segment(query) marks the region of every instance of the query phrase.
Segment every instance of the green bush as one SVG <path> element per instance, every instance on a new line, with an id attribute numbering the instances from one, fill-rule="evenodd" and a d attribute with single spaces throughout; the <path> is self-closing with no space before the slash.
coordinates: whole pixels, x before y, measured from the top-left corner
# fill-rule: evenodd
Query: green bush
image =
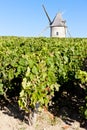
<path id="1" fill-rule="evenodd" d="M 51 99 L 54 95 L 54 90 L 58 91 L 59 89 L 59 85 L 61 88 L 61 85 L 69 81 L 77 82 L 82 83 L 86 80 L 85 76 L 81 75 L 84 77 L 80 78 L 79 76 L 83 66 L 83 62 L 86 57 L 87 59 L 87 39 L 75 38 L 77 39 L 67 38 L 63 39 L 55 38 L 35 38 L 15 37 L 0 37 L 0 94 L 4 95 L 5 94 L 11 94 L 8 92 L 14 91 L 18 93 L 20 92 L 19 97 L 19 102 L 18 100 L 20 107 L 21 107 L 27 111 L 29 111 L 29 107 L 30 108 L 34 109 L 36 104 L 39 103 L 42 108 L 44 104 L 47 107 L 50 101 L 51 103 Z M 87 110 L 85 106 L 85 114 Z M 86 74 L 86 71 L 82 73 Z"/>

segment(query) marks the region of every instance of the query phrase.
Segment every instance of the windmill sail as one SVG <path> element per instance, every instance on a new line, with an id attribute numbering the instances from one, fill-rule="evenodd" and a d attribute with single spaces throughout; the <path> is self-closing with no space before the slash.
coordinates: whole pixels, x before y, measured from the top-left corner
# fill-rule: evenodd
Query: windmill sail
<path id="1" fill-rule="evenodd" d="M 38 36 L 44 35 L 42 34 L 51 26 L 48 26 L 46 27 L 42 30 Z"/>
<path id="2" fill-rule="evenodd" d="M 47 17 L 49 21 L 50 26 L 51 24 L 51 20 L 43 4 L 42 6 Z"/>

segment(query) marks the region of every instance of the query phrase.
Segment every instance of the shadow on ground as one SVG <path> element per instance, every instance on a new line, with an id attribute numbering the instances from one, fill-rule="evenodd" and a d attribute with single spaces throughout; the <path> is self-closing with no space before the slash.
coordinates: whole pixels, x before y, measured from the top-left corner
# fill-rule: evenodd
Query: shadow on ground
<path id="1" fill-rule="evenodd" d="M 49 111 L 56 116 L 61 118 L 66 124 L 71 125 L 74 121 L 78 121 L 80 123 L 80 127 L 82 127 L 86 129 L 87 129 L 87 120 L 85 119 L 84 118 L 80 112 L 80 107 L 85 104 L 84 100 L 85 96 L 84 98 L 85 92 L 83 88 L 82 88 L 78 85 L 68 84 L 69 87 L 70 85 L 70 91 L 68 87 L 65 87 L 65 85 L 61 87 L 59 92 L 55 92 L 55 95 L 53 99 L 53 104 L 49 107 Z"/>
<path id="2" fill-rule="evenodd" d="M 80 127 L 82 127 L 86 129 L 87 129 L 87 120 L 80 114 L 79 110 L 80 106 L 84 105 L 84 100 L 85 96 L 84 98 L 85 92 L 83 88 L 82 88 L 78 85 L 68 84 L 69 88 L 66 87 L 64 87 L 68 85 L 65 85 L 61 87 L 59 92 L 55 92 L 55 95 L 53 99 L 52 98 L 53 102 L 51 106 L 49 106 L 49 111 L 57 117 L 60 117 L 66 124 L 71 125 L 74 121 L 78 121 L 80 123 Z M 4 114 L 8 114 L 10 116 L 14 116 L 12 117 L 17 118 L 22 121 L 23 121 L 27 124 L 28 124 L 28 120 L 26 115 L 24 111 L 20 109 L 18 105 L 17 100 L 13 99 L 9 102 L 2 97 L 0 97 L 0 110 L 4 110 Z M 69 89 L 70 87 L 70 91 Z"/>
<path id="3" fill-rule="evenodd" d="M 2 110 L 4 114 L 6 114 L 10 116 L 14 116 L 12 117 L 19 119 L 20 121 L 24 121 L 27 125 L 28 124 L 28 120 L 26 115 L 24 111 L 20 109 L 18 104 L 16 100 L 14 99 L 10 100 L 12 101 L 10 102 L 6 100 L 1 96 L 0 97 L 0 110 Z"/>

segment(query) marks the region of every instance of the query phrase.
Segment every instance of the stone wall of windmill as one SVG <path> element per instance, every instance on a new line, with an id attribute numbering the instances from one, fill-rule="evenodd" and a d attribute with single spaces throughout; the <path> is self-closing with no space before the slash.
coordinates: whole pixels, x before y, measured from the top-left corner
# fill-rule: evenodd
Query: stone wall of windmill
<path id="1" fill-rule="evenodd" d="M 64 27 L 51 27 L 50 30 L 50 37 L 58 37 L 63 38 L 61 37 L 66 37 L 66 28 Z"/>

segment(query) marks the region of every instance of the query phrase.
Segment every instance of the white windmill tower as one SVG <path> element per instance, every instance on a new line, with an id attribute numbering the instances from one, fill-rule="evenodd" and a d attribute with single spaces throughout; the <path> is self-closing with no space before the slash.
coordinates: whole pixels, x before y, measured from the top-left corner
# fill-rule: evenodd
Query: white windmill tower
<path id="1" fill-rule="evenodd" d="M 62 15 L 61 13 L 57 13 L 57 14 L 54 18 L 52 22 L 51 20 L 44 6 L 45 5 L 42 5 L 46 15 L 49 21 L 50 31 L 50 37 L 66 37 L 66 33 L 67 29 L 66 22 L 67 21 L 63 20 Z"/>

